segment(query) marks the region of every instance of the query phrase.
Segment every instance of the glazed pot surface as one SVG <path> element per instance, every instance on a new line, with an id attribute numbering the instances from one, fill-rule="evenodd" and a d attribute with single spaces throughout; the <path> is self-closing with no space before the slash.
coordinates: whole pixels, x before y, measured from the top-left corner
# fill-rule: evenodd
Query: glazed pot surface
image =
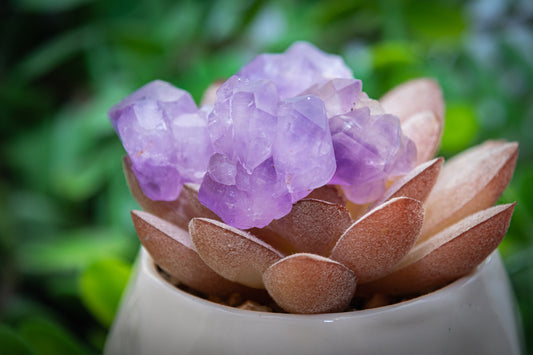
<path id="1" fill-rule="evenodd" d="M 309 354 L 520 354 L 522 349 L 519 336 L 520 332 L 507 276 L 498 253 L 493 253 L 471 274 L 435 292 L 398 304 L 362 311 L 315 315 L 300 315 L 247 311 L 216 304 L 189 294 L 168 283 L 160 276 L 147 252 L 141 248 L 136 272 L 126 291 L 106 344 L 105 355 L 124 354 Z"/>

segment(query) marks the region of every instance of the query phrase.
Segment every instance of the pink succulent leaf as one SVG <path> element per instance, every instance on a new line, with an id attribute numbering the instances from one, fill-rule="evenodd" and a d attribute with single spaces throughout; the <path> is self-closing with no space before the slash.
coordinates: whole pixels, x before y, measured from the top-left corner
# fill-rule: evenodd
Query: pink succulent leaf
<path id="1" fill-rule="evenodd" d="M 374 208 L 384 202 L 392 198 L 404 196 L 412 198 L 422 202 L 425 202 L 434 185 L 439 175 L 444 159 L 442 158 L 435 158 L 435 159 L 421 164 L 404 176 L 396 180 L 385 192 L 382 198 L 372 205 L 371 208 Z"/>
<path id="2" fill-rule="evenodd" d="M 441 141 L 443 130 L 443 126 L 444 122 L 433 111 L 422 111 L 424 112 L 417 113 L 405 120 L 401 125 L 403 133 L 414 142 L 417 148 L 417 159 L 418 165 L 433 158 L 437 151 Z"/>
<path id="3" fill-rule="evenodd" d="M 497 248 L 507 232 L 515 205 L 511 203 L 492 207 L 469 216 L 414 247 L 400 263 L 394 272 L 383 278 L 364 286 L 369 290 L 383 292 L 394 295 L 412 295 L 425 293 L 443 286 L 469 273 Z"/>
<path id="4" fill-rule="evenodd" d="M 427 78 L 421 78 L 412 80 L 397 86 L 383 96 L 380 100 L 381 105 L 386 112 L 391 113 L 399 117 L 400 121 L 404 122 L 415 114 L 426 111 L 431 111 L 435 113 L 438 119 L 444 120 L 444 114 L 445 106 L 442 92 L 439 85 L 435 80 Z"/>
<path id="5" fill-rule="evenodd" d="M 214 213 L 204 206 L 198 200 L 198 185 L 192 184 L 185 184 L 182 188 L 180 193 L 177 199 L 173 201 L 155 201 L 150 199 L 143 193 L 131 168 L 131 161 L 126 155 L 123 159 L 123 168 L 130 191 L 135 199 L 143 210 L 174 224 L 184 229 L 188 228 L 189 221 L 194 217 L 202 217 L 214 219 L 219 219 Z"/>
<path id="6" fill-rule="evenodd" d="M 497 201 L 512 178 L 518 153 L 518 144 L 514 142 L 510 143 L 499 141 L 489 141 L 463 152 L 449 160 L 445 163 L 434 187 L 425 203 L 426 213 L 426 220 L 418 243 L 423 241 L 447 227 L 469 215 L 494 205 Z"/>
<path id="7" fill-rule="evenodd" d="M 283 257 L 280 252 L 251 234 L 218 221 L 205 218 L 193 218 L 189 225 L 189 231 L 193 242 L 200 256 L 210 268 L 222 276 L 228 279 L 253 288 L 264 288 L 262 277 L 263 273 L 269 266 Z"/>
<path id="8" fill-rule="evenodd" d="M 312 254 L 301 253 L 291 255 L 279 261 L 268 268 L 264 274 L 263 279 L 267 290 L 276 303 L 288 312 L 304 314 L 338 312 L 345 310 L 348 306 L 355 292 L 357 281 L 355 274 L 343 265 L 327 258 Z"/>
<path id="9" fill-rule="evenodd" d="M 386 114 L 386 113 L 383 107 L 379 101 L 369 98 L 367 94 L 363 91 L 359 96 L 355 106 L 354 109 L 358 109 L 360 108 L 367 107 L 370 111 L 372 115 L 381 115 Z"/>
<path id="10" fill-rule="evenodd" d="M 305 198 L 309 199 L 313 199 L 325 201 L 332 203 L 341 205 L 345 205 L 347 201 L 343 194 L 341 189 L 335 185 L 325 185 L 314 190 Z"/>
<path id="11" fill-rule="evenodd" d="M 216 94 L 217 90 L 221 87 L 224 82 L 225 81 L 214 81 L 204 92 L 201 101 L 201 105 L 202 107 L 207 106 L 211 107 L 214 106 L 216 99 Z"/>
<path id="12" fill-rule="evenodd" d="M 331 254 L 331 258 L 345 265 L 355 273 L 360 284 L 366 283 L 383 277 L 393 270 L 398 263 L 411 249 L 419 235 L 424 218 L 424 210 L 421 202 L 407 197 L 400 197 L 391 200 L 371 211 L 356 222 L 344 233 L 335 246 Z"/>
<path id="13" fill-rule="evenodd" d="M 225 297 L 235 292 L 246 294 L 258 292 L 225 279 L 216 273 L 205 264 L 199 256 L 195 249 L 190 236 L 186 231 L 164 220 L 149 213 L 141 211 L 132 211 L 131 215 L 139 240 L 151 256 L 156 264 L 167 273 L 189 287 L 203 293 Z"/>
<path id="14" fill-rule="evenodd" d="M 347 209 L 343 206 L 323 201 L 311 199 L 303 199 L 296 203 L 289 214 L 279 220 L 275 220 L 269 224 L 266 228 L 282 236 L 293 248 L 297 252 L 301 252 L 312 253 L 324 256 L 328 256 L 336 242 L 344 232 L 353 222 Z"/>

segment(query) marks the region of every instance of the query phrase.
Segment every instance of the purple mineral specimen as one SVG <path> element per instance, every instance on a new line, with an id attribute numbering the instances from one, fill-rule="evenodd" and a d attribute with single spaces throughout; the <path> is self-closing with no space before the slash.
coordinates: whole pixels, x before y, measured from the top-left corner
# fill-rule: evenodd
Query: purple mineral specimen
<path id="1" fill-rule="evenodd" d="M 248 64 L 241 69 L 238 74 L 240 77 L 257 80 L 258 79 L 267 79 L 273 81 L 278 89 L 281 99 L 291 98 L 300 94 L 311 86 L 317 84 L 323 83 L 330 79 L 341 78 L 353 79 L 353 72 L 346 66 L 342 58 L 338 56 L 324 53 L 312 45 L 306 42 L 296 42 L 282 54 L 263 54 L 258 56 Z"/>
<path id="2" fill-rule="evenodd" d="M 109 112 L 111 121 L 125 148 L 132 162 L 132 168 L 144 193 L 153 200 L 172 200 L 177 198 L 184 183 L 189 182 L 200 183 L 206 170 L 207 163 L 212 151 L 207 129 L 207 113 L 197 108 L 190 94 L 165 82 L 156 80 L 142 87 L 113 107 Z"/>
<path id="3" fill-rule="evenodd" d="M 291 211 L 292 203 L 306 196 L 315 188 L 325 185 L 333 176 L 335 169 L 335 161 L 332 142 L 323 101 L 312 95 L 295 98 L 280 102 L 275 85 L 269 80 L 251 80 L 233 76 L 218 91 L 214 109 L 209 116 L 209 128 L 215 152 L 208 163 L 208 169 L 199 191 L 199 200 L 218 215 L 228 224 L 240 228 L 262 227 Z"/>
<path id="4" fill-rule="evenodd" d="M 312 190 L 329 183 L 341 185 L 347 197 L 355 203 L 369 203 L 380 197 L 389 178 L 406 173 L 413 167 L 416 156 L 415 144 L 401 133 L 399 120 L 394 116 L 385 114 L 378 102 L 370 99 L 362 90 L 362 82 L 356 79 L 340 57 L 324 53 L 308 43 L 298 42 L 281 54 L 264 54 L 257 57 L 219 87 L 211 113 L 198 108 L 188 93 L 162 81 L 154 81 L 139 89 L 110 110 L 111 121 L 133 163 L 132 167 L 144 193 L 153 200 L 172 200 L 178 197 L 182 185 L 187 182 L 201 183 L 198 199 L 231 226 L 241 228 L 262 227 L 290 212 L 292 204 L 308 195 Z"/>
<path id="5" fill-rule="evenodd" d="M 395 116 L 387 114 L 381 115 L 370 115 L 370 108 L 364 107 L 341 115 L 330 118 L 329 122 L 334 146 L 337 165 L 336 173 L 330 183 L 341 185 L 347 197 L 352 201 L 359 204 L 364 204 L 374 201 L 382 195 L 388 178 L 404 174 L 413 168 L 416 157 L 416 148 L 413 142 L 402 134 L 399 119 Z"/>
<path id="6" fill-rule="evenodd" d="M 332 117 L 338 115 L 350 112 L 355 108 L 359 100 L 362 96 L 362 84 L 361 80 L 355 79 L 335 79 L 322 83 L 313 85 L 305 91 L 305 93 L 317 96 L 324 101 L 328 117 Z"/>
<path id="7" fill-rule="evenodd" d="M 317 96 L 307 95 L 286 100 L 279 105 L 277 135 L 273 153 L 276 169 L 284 173 L 287 187 L 292 197 L 292 202 L 295 202 L 306 196 L 314 189 L 325 185 L 334 174 L 336 167 L 332 142 L 324 104 Z"/>

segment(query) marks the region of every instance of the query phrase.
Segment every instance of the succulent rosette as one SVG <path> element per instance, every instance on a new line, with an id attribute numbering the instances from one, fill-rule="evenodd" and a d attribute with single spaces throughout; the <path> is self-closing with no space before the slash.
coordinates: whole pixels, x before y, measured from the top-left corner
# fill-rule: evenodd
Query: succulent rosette
<path id="1" fill-rule="evenodd" d="M 379 100 L 371 100 L 340 57 L 324 53 L 306 42 L 297 42 L 282 54 L 261 54 L 216 89 L 216 95 L 207 98 L 199 109 L 188 93 L 162 81 L 154 81 L 137 90 L 110 110 L 110 118 L 128 154 L 123 161 L 127 182 L 142 211 L 131 211 L 138 237 L 157 265 L 176 282 L 209 297 L 226 298 L 236 293 L 249 300 L 273 300 L 283 311 L 294 313 L 324 313 L 379 306 L 436 290 L 473 271 L 499 244 L 507 232 L 515 203 L 494 206 L 512 177 L 518 153 L 518 144 L 491 140 L 449 159 L 435 158 L 444 126 L 444 103 L 439 85 L 431 79 L 417 79 L 396 87 Z"/>

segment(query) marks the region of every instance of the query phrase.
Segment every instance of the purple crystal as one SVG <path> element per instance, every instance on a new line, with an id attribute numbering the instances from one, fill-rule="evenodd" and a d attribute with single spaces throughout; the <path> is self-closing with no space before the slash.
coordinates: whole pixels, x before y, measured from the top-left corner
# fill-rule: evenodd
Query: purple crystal
<path id="1" fill-rule="evenodd" d="M 413 142 L 401 133 L 399 118 L 389 114 L 371 116 L 369 108 L 364 107 L 345 114 L 332 117 L 329 121 L 338 169 L 330 183 L 342 185 L 344 192 L 351 201 L 362 204 L 374 201 L 384 193 L 386 180 L 391 177 L 406 173 L 413 168 L 416 157 L 416 148 Z"/>
<path id="2" fill-rule="evenodd" d="M 264 80 L 248 80 L 233 76 L 221 86 L 217 93 L 217 97 L 213 110 L 209 116 L 209 131 L 215 152 L 222 153 L 239 160 L 245 168 L 251 171 L 271 155 L 272 145 L 274 140 L 277 120 L 276 115 L 279 100 L 276 88 L 272 82 Z"/>
<path id="3" fill-rule="evenodd" d="M 197 108 L 190 94 L 165 82 L 156 80 L 142 87 L 113 107 L 109 112 L 110 119 L 125 148 L 132 162 L 132 168 L 144 193 L 150 198 L 156 200 L 172 200 L 177 198 L 181 190 L 183 183 L 192 182 L 199 183 L 204 175 L 209 157 L 212 151 L 207 130 L 207 114 Z"/>
<path id="4" fill-rule="evenodd" d="M 198 196 L 200 202 L 217 214 L 226 223 L 235 227 L 245 229 L 256 227 L 264 227 L 274 219 L 279 218 L 289 213 L 292 207 L 292 201 L 291 196 L 285 186 L 283 176 L 279 175 L 274 166 L 272 158 L 267 159 L 250 172 L 238 162 L 227 160 L 218 153 L 211 158 L 208 170 L 201 185 Z"/>
<path id="5" fill-rule="evenodd" d="M 407 172 L 413 167 L 416 156 L 415 144 L 402 134 L 399 121 L 395 116 L 385 114 L 378 102 L 370 99 L 362 90 L 362 82 L 355 79 L 340 57 L 322 52 L 310 44 L 298 41 L 283 54 L 264 54 L 257 57 L 220 87 L 211 112 L 198 108 L 188 93 L 162 81 L 151 82 L 129 96 L 110 110 L 111 121 L 132 161 L 132 168 L 144 193 L 153 200 L 172 200 L 178 197 L 183 184 L 188 182 L 201 183 L 198 199 L 229 224 L 239 228 L 262 227 L 290 212 L 292 204 L 308 195 L 312 190 L 328 183 L 341 185 L 349 199 L 357 203 L 368 203 L 382 196 L 387 179 Z"/>
<path id="6" fill-rule="evenodd" d="M 333 79 L 324 83 L 316 84 L 306 90 L 304 94 L 310 94 L 319 97 L 324 103 L 326 108 L 327 116 L 331 117 L 349 112 L 355 108 L 359 99 L 362 97 L 362 84 L 361 80 L 355 79 Z"/>
<path id="7" fill-rule="evenodd" d="M 345 64 L 341 57 L 324 53 L 309 43 L 303 42 L 296 42 L 282 54 L 263 54 L 258 56 L 248 64 L 241 69 L 237 75 L 241 77 L 255 80 L 262 79 L 267 79 L 273 81 L 279 92 L 281 99 L 291 98 L 298 95 L 311 86 L 331 79 L 340 78 L 353 78 L 353 73 Z"/>
<path id="8" fill-rule="evenodd" d="M 273 153 L 276 169 L 285 175 L 287 188 L 291 194 L 293 203 L 306 196 L 314 189 L 325 185 L 333 176 L 336 167 L 333 147 L 324 104 L 317 96 L 308 95 L 287 100 L 281 103 L 278 116 L 278 132 Z"/>
<path id="9" fill-rule="evenodd" d="M 319 98 L 310 95 L 279 102 L 276 88 L 271 81 L 242 79 L 237 77 L 232 77 L 219 89 L 213 111 L 209 116 L 209 128 L 215 151 L 209 162 L 206 174 L 200 188 L 198 197 L 201 202 L 221 217 L 224 222 L 239 228 L 263 227 L 275 219 L 283 216 L 290 212 L 292 203 L 306 196 L 315 188 L 325 185 L 333 176 L 335 169 L 335 158 L 324 104 Z"/>

